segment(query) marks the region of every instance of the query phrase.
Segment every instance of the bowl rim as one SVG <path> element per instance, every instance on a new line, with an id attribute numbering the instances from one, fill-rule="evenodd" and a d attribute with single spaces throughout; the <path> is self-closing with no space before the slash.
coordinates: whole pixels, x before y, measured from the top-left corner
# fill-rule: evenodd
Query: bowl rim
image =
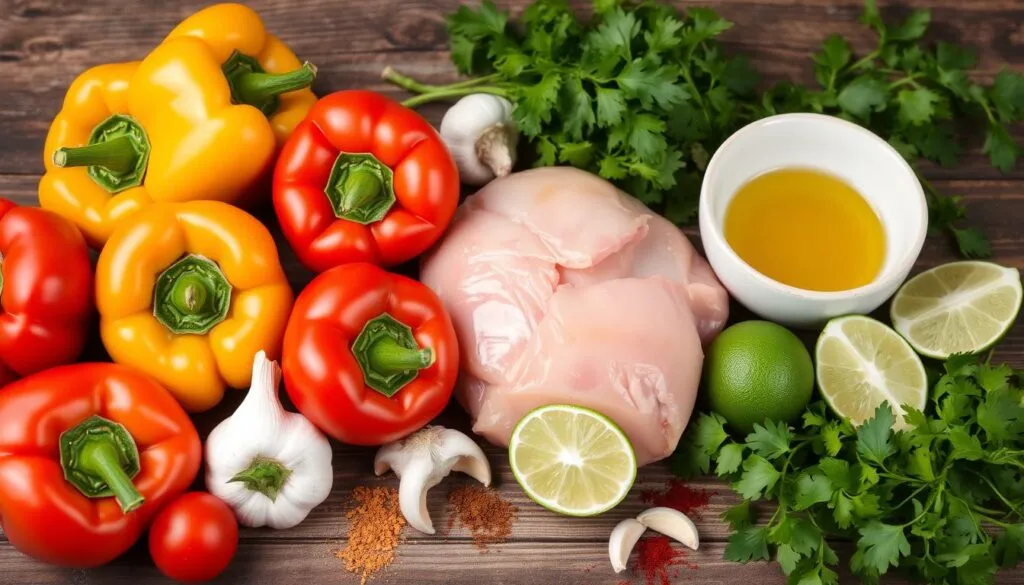
<path id="1" fill-rule="evenodd" d="M 700 235 L 706 251 L 709 244 L 704 241 L 706 230 L 726 256 L 762 286 L 777 292 L 810 300 L 833 301 L 866 296 L 881 292 L 891 287 L 893 280 L 903 280 L 912 268 L 923 248 L 928 229 L 929 217 L 925 193 L 917 174 L 903 156 L 878 135 L 857 124 L 837 117 L 814 113 L 789 113 L 770 116 L 750 123 L 736 131 L 719 146 L 709 162 L 703 178 L 698 206 L 699 216 L 707 220 L 700 222 Z M 909 243 L 895 261 L 888 275 L 881 274 L 866 285 L 842 291 L 817 291 L 799 288 L 779 282 L 757 271 L 738 255 L 724 238 L 721 225 L 711 212 L 710 184 L 721 164 L 720 154 L 751 133 L 767 125 L 788 121 L 808 121 L 837 127 L 845 131 L 854 131 L 866 135 L 872 143 L 896 159 L 898 166 L 912 177 L 915 188 L 912 194 L 917 201 L 918 216 L 920 220 L 917 232 L 908 239 Z"/>

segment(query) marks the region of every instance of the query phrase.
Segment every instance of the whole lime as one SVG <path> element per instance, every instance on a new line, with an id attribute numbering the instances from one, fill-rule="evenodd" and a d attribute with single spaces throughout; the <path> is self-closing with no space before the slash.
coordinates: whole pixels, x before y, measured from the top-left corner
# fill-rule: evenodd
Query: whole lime
<path id="1" fill-rule="evenodd" d="M 782 326 L 766 321 L 747 321 L 731 326 L 721 333 L 708 349 L 705 365 L 705 385 L 711 408 L 725 418 L 735 430 L 745 433 L 752 432 L 754 424 L 768 420 L 788 422 L 800 416 L 811 398 L 814 382 L 814 370 L 809 352 L 798 337 Z"/>

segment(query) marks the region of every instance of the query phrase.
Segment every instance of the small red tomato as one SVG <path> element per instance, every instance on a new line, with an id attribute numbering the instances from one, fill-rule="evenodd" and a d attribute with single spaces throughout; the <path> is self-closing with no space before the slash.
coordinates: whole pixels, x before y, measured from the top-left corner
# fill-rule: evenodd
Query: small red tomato
<path id="1" fill-rule="evenodd" d="M 233 512 L 226 504 L 216 497 L 204 492 L 189 492 L 168 504 L 159 512 L 150 529 L 149 538 L 149 550 L 156 565 L 167 577 L 184 582 L 199 582 L 211 580 L 222 573 L 235 555 L 238 544 L 238 524 Z"/>

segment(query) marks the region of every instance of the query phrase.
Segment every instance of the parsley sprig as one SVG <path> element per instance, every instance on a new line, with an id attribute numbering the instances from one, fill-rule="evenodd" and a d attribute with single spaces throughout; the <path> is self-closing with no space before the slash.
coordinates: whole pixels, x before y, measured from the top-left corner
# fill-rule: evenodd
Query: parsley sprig
<path id="1" fill-rule="evenodd" d="M 713 472 L 728 480 L 744 500 L 723 515 L 734 531 L 725 550 L 725 559 L 740 562 L 774 558 L 793 584 L 836 584 L 839 558 L 826 539 L 837 538 L 855 542 L 856 549 L 849 562 L 850 570 L 865 582 L 876 582 L 880 576 L 898 568 L 926 582 L 938 584 L 991 584 L 997 568 L 1016 566 L 1024 556 L 1024 392 L 1010 367 L 982 365 L 972 356 L 955 356 L 945 363 L 944 371 L 931 392 L 927 413 L 908 409 L 905 430 L 893 432 L 894 415 L 887 404 L 879 407 L 873 418 L 857 428 L 831 414 L 821 401 L 809 406 L 798 430 L 773 421 L 759 426 L 743 440 L 735 440 L 727 433 L 723 417 L 705 413 L 694 423 L 674 461 L 683 475 Z M 777 506 L 766 522 L 758 523 L 752 501 L 775 501 Z"/>
<path id="2" fill-rule="evenodd" d="M 862 124 L 887 140 L 911 162 L 926 159 L 945 166 L 956 165 L 963 143 L 955 131 L 964 126 L 986 127 L 985 151 L 994 166 L 1006 172 L 1013 168 L 1021 151 L 1008 128 L 1024 118 L 1024 75 L 1003 70 L 989 86 L 972 81 L 973 53 L 949 43 L 930 45 L 921 42 L 930 22 L 930 12 L 917 9 L 902 24 L 885 23 L 872 0 L 868 0 L 861 20 L 879 36 L 875 50 L 857 57 L 844 38 L 830 35 L 813 58 L 817 88 L 785 82 L 759 93 L 759 76 L 745 58 L 727 56 L 716 39 L 733 25 L 705 7 L 682 11 L 650 1 L 637 5 L 625 0 L 593 0 L 593 17 L 582 21 L 563 0 L 535 0 L 515 23 L 489 0 L 485 0 L 479 8 L 461 7 L 447 18 L 452 60 L 459 72 L 471 78 L 447 86 L 425 85 L 387 68 L 384 78 L 418 94 L 405 103 L 413 105 L 480 92 L 503 96 L 515 103 L 514 117 L 536 153 L 535 165 L 569 164 L 597 173 L 680 224 L 691 222 L 695 213 L 702 175 L 710 155 L 733 131 L 754 120 L 781 112 L 812 111 L 835 115 Z M 933 231 L 951 232 L 964 257 L 988 257 L 991 247 L 981 231 L 960 227 L 966 213 L 958 198 L 941 194 L 925 180 Z"/>

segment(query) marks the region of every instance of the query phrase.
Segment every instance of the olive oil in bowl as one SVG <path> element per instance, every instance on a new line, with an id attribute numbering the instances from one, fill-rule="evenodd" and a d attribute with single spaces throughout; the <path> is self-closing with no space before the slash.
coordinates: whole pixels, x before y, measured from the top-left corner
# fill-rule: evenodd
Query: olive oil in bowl
<path id="1" fill-rule="evenodd" d="M 759 175 L 740 187 L 727 208 L 724 223 L 724 239 L 740 258 L 760 273 L 781 283 L 804 290 L 827 292 L 851 290 L 868 284 L 879 275 L 886 255 L 886 236 L 882 223 L 871 205 L 851 185 L 832 175 L 807 168 L 783 168 Z"/>

